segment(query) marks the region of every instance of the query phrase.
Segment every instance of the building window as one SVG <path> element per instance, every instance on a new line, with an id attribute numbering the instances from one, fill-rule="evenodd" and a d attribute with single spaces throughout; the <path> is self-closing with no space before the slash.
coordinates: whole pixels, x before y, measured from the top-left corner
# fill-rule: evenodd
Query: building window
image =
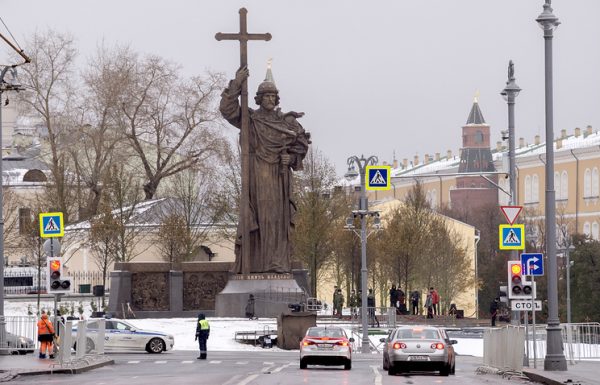
<path id="1" fill-rule="evenodd" d="M 537 174 L 533 174 L 532 178 L 531 189 L 531 196 L 532 202 L 539 202 L 539 179 Z"/>
<path id="2" fill-rule="evenodd" d="M 598 240 L 599 238 L 599 226 L 598 222 L 594 221 L 592 224 L 591 231 L 591 235 L 594 240 Z"/>
<path id="3" fill-rule="evenodd" d="M 437 208 L 438 204 L 437 199 L 437 193 L 436 189 L 434 189 L 432 190 L 431 199 L 431 204 L 432 208 Z"/>
<path id="4" fill-rule="evenodd" d="M 558 200 L 562 199 L 561 194 L 560 174 L 559 172 L 555 172 L 554 175 L 554 187 L 556 200 Z"/>
<path id="5" fill-rule="evenodd" d="M 591 195 L 594 197 L 598 197 L 600 194 L 599 183 L 599 179 L 598 168 L 594 167 L 592 171 L 591 184 Z"/>
<path id="6" fill-rule="evenodd" d="M 561 172 L 561 179 L 560 183 L 561 191 L 560 195 L 561 199 L 566 200 L 568 200 L 568 175 L 566 171 Z"/>
<path id="7" fill-rule="evenodd" d="M 590 222 L 585 222 L 583 226 L 583 232 L 586 236 L 590 236 L 591 234 L 591 229 Z"/>
<path id="8" fill-rule="evenodd" d="M 584 172 L 584 195 L 583 193 L 584 198 L 591 197 L 592 193 L 591 192 L 591 186 L 592 182 L 591 171 L 589 168 L 586 168 Z"/>
<path id="9" fill-rule="evenodd" d="M 30 229 L 32 221 L 32 217 L 31 210 L 30 208 L 19 208 L 18 212 L 19 218 L 19 234 L 21 235 L 25 235 Z"/>
<path id="10" fill-rule="evenodd" d="M 525 178 L 524 195 L 524 203 L 528 203 L 532 202 L 532 183 L 531 178 L 528 174 Z"/>

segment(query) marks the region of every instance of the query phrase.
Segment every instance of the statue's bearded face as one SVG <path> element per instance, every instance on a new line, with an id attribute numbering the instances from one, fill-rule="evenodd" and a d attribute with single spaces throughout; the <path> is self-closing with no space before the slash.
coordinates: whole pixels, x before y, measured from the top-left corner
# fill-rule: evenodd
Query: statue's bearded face
<path id="1" fill-rule="evenodd" d="M 267 92 L 262 95 L 261 106 L 264 109 L 270 111 L 274 110 L 277 104 L 277 94 L 275 93 Z"/>

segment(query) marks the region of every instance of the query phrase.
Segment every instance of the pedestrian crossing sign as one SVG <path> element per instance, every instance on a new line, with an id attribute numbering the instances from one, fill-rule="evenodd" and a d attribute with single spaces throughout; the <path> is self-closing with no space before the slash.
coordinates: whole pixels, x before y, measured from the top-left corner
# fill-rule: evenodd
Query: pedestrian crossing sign
<path id="1" fill-rule="evenodd" d="M 524 228 L 524 224 L 518 224 L 512 225 L 501 224 L 499 227 L 499 248 L 502 250 L 525 250 L 525 241 L 524 236 L 525 232 Z"/>
<path id="2" fill-rule="evenodd" d="M 366 190 L 372 191 L 383 190 L 389 190 L 391 187 L 391 166 L 366 166 L 366 179 L 365 184 Z"/>
<path id="3" fill-rule="evenodd" d="M 51 213 L 39 213 L 40 235 L 43 238 L 64 237 L 64 231 L 63 212 L 53 212 Z"/>

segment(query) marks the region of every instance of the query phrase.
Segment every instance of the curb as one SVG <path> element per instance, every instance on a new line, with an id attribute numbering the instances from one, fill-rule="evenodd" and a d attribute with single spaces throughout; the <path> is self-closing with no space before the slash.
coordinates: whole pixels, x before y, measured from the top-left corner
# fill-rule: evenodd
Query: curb
<path id="1" fill-rule="evenodd" d="M 547 377 L 539 373 L 525 370 L 523 370 L 524 375 L 528 377 L 532 381 L 548 385 L 564 385 L 566 384 L 579 385 L 587 383 L 586 381 L 576 379 L 558 380 Z"/>
<path id="2" fill-rule="evenodd" d="M 54 368 L 39 370 L 26 370 L 20 371 L 16 370 L 15 373 L 21 376 L 39 375 L 56 374 L 78 374 L 82 373 L 105 366 L 114 364 L 115 363 L 113 359 L 103 361 L 99 362 L 89 365 L 80 367 L 72 368 Z"/>

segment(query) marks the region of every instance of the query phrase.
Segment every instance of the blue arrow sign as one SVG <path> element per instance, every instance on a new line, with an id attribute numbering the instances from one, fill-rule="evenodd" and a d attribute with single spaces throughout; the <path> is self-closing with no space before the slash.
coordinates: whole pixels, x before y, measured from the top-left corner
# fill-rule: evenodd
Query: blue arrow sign
<path id="1" fill-rule="evenodd" d="M 522 270 L 524 273 L 524 275 L 535 276 L 544 276 L 543 259 L 543 253 L 521 253 L 521 260 Z"/>

